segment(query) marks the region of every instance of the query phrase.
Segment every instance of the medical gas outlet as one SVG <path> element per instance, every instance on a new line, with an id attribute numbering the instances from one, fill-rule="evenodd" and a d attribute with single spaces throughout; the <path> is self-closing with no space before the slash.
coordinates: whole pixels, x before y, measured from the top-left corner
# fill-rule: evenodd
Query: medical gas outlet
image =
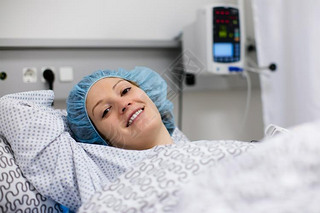
<path id="1" fill-rule="evenodd" d="M 4 80 L 8 77 L 7 76 L 6 72 L 0 72 L 0 80 Z"/>

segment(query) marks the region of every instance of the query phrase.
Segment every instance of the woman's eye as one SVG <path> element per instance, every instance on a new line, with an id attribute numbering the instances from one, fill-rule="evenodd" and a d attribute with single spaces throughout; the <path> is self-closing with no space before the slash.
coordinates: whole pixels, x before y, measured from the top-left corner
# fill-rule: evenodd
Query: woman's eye
<path id="1" fill-rule="evenodd" d="M 131 87 L 124 89 L 121 94 L 122 97 L 124 95 L 131 90 Z"/>
<path id="2" fill-rule="evenodd" d="M 110 108 L 106 108 L 108 109 L 105 109 L 102 115 L 102 118 L 104 118 L 110 110 Z"/>

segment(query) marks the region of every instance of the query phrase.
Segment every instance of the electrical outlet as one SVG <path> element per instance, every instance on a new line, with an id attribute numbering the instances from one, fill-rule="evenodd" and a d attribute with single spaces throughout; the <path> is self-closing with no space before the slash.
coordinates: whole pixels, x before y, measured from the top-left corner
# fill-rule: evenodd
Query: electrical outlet
<path id="1" fill-rule="evenodd" d="M 37 68 L 33 67 L 25 67 L 24 69 L 23 67 L 22 74 L 23 72 L 22 78 L 23 76 L 23 82 L 26 83 L 36 83 L 37 81 Z"/>
<path id="2" fill-rule="evenodd" d="M 46 82 L 46 81 L 43 76 L 43 72 L 48 69 L 51 70 L 52 70 L 52 71 L 55 75 L 55 68 L 51 66 L 46 66 L 48 67 L 42 67 L 41 70 L 41 80 L 42 82 Z"/>

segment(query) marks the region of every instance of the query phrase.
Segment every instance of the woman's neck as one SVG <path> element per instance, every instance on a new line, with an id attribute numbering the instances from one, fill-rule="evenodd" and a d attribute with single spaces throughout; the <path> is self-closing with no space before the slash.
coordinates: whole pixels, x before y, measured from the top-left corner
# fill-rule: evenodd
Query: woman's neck
<path id="1" fill-rule="evenodd" d="M 154 146 L 161 145 L 173 144 L 173 141 L 169 133 L 164 125 L 163 125 L 159 131 L 157 135 L 158 136 L 154 138 Z"/>

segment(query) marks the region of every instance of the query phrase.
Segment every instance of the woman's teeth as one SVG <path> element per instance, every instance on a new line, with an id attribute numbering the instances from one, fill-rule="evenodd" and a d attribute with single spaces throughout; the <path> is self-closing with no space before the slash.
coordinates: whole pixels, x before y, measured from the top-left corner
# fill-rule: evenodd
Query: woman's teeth
<path id="1" fill-rule="evenodd" d="M 132 123 L 137 116 L 144 110 L 142 109 L 139 110 L 132 115 L 128 122 L 127 127 L 132 124 Z"/>

